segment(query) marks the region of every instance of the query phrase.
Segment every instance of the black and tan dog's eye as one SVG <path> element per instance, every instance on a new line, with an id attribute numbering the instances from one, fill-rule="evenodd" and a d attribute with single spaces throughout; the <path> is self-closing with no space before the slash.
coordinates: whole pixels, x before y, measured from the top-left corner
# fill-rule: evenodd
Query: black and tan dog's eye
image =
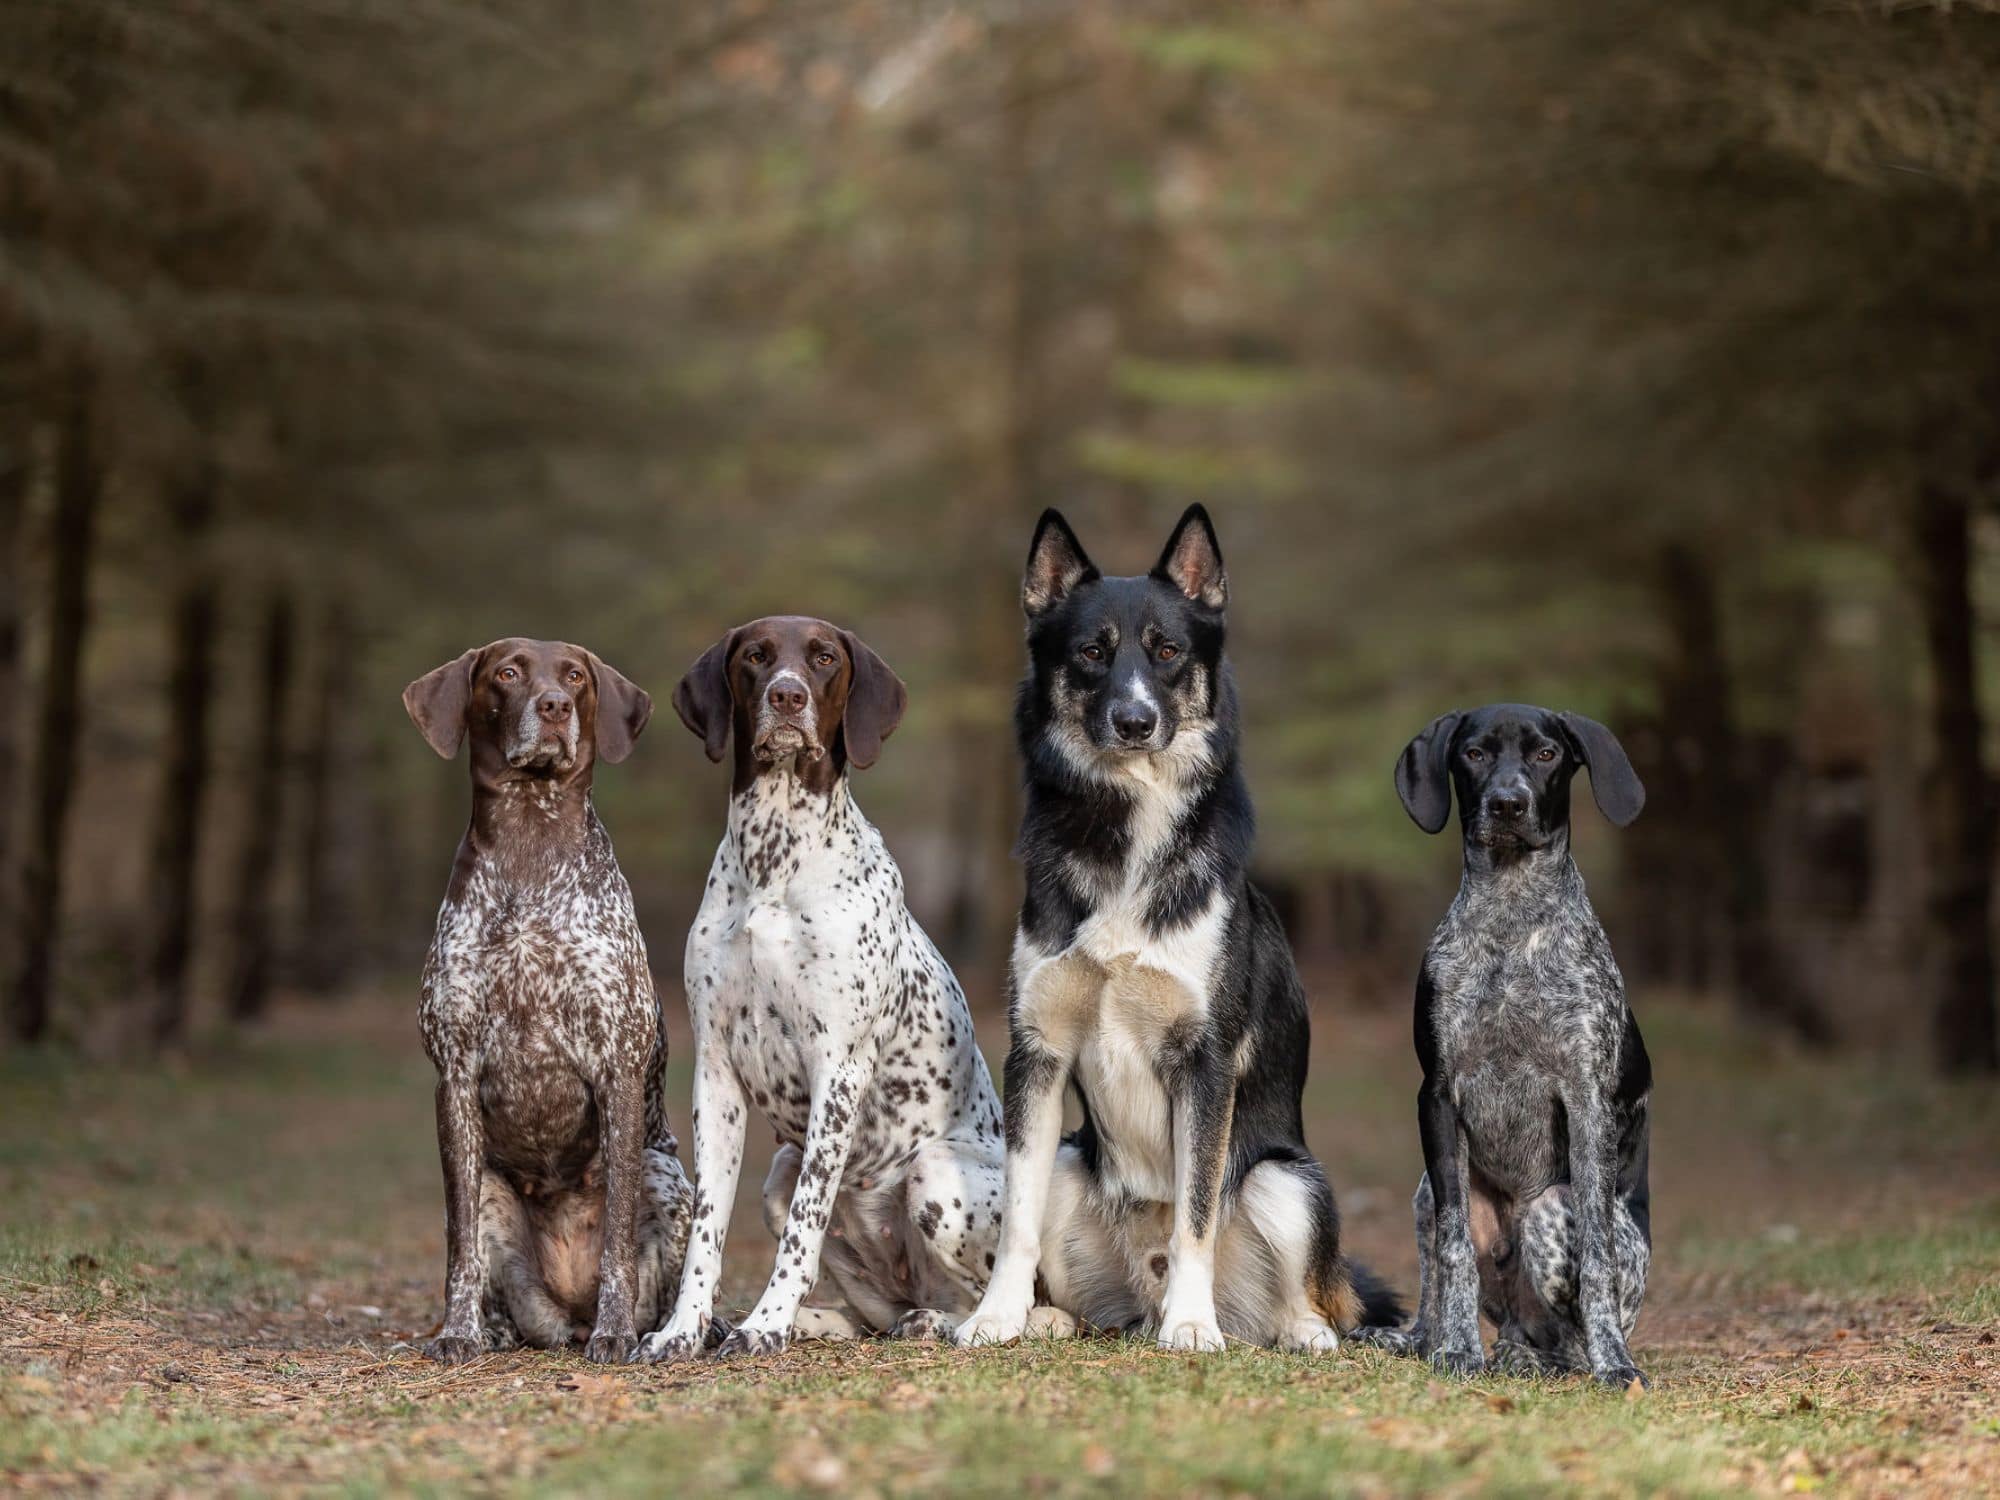
<path id="1" fill-rule="evenodd" d="M 1092 662 L 1098 662 L 1102 660 L 1104 654 L 1102 648 L 1095 644 L 1084 645 L 1080 653 L 1084 660 Z"/>
<path id="2" fill-rule="evenodd" d="M 1548 763 L 1555 761 L 1557 757 L 1557 752 L 1554 747 L 1543 747 L 1538 753 L 1536 758 L 1539 762 Z"/>
<path id="3" fill-rule="evenodd" d="M 1156 648 L 1156 659 L 1162 661 L 1171 660 L 1179 654 L 1179 649 L 1176 645 L 1169 643 L 1164 643 Z"/>

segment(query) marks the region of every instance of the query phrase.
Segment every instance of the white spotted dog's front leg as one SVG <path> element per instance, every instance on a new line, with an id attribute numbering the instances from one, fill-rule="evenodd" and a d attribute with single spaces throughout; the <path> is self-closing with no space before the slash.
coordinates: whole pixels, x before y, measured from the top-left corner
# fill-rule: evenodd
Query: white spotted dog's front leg
<path id="1" fill-rule="evenodd" d="M 1571 1210 L 1574 1226 L 1577 1273 L 1577 1306 L 1583 1329 L 1585 1348 L 1593 1377 L 1608 1386 L 1624 1388 L 1636 1380 L 1646 1386 L 1646 1378 L 1636 1366 L 1627 1345 L 1620 1314 L 1621 1291 L 1614 1235 L 1614 1203 L 1617 1175 L 1617 1140 L 1609 1107 L 1595 1089 L 1563 1087 L 1562 1093 L 1570 1131 Z"/>
<path id="2" fill-rule="evenodd" d="M 1181 1350 L 1216 1351 L 1224 1347 L 1215 1301 L 1216 1238 L 1229 1145 L 1233 1086 L 1226 1070 L 1213 1060 L 1201 1056 L 1195 1059 L 1172 1110 L 1175 1201 L 1158 1340 L 1160 1347 Z"/>
<path id="3" fill-rule="evenodd" d="M 801 1165 L 780 1240 L 773 1274 L 754 1309 L 717 1349 L 717 1358 L 778 1353 L 789 1345 L 802 1303 L 818 1278 L 822 1246 L 852 1144 L 856 1120 L 872 1069 L 872 1062 L 850 1059 L 815 1078 Z"/>
<path id="4" fill-rule="evenodd" d="M 747 1125 L 747 1102 L 723 1045 L 698 1041 L 693 1097 L 693 1132 L 696 1175 L 694 1208 L 679 1292 L 672 1314 L 664 1327 L 646 1336 L 634 1357 L 648 1362 L 696 1359 L 710 1343 L 727 1227 L 734 1203 Z"/>
<path id="5" fill-rule="evenodd" d="M 992 1274 L 977 1309 L 957 1327 L 954 1337 L 960 1346 L 1009 1343 L 1021 1337 L 1028 1325 L 1042 1252 L 1043 1222 L 1062 1124 L 1062 1090 L 1067 1078 L 1067 1065 L 1033 1033 L 1022 1028 L 1015 1037 L 1005 1064 L 1003 1110 L 1006 1136 L 1005 1197 L 999 1248 Z"/>

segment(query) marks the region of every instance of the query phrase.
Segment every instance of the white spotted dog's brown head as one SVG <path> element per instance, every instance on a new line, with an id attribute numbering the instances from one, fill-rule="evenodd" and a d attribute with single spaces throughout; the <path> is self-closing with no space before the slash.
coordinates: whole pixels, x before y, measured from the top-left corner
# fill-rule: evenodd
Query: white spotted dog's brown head
<path id="1" fill-rule="evenodd" d="M 674 705 L 684 724 L 702 740 L 710 760 L 721 761 L 733 735 L 736 748 L 736 790 L 746 787 L 762 767 L 794 766 L 803 783 L 824 790 L 851 764 L 863 770 L 873 764 L 903 715 L 908 698 L 904 685 L 878 654 L 851 632 L 811 617 L 775 616 L 758 619 L 730 631 L 700 656 L 675 690 Z"/>
<path id="2" fill-rule="evenodd" d="M 410 717 L 438 754 L 450 760 L 467 738 L 471 739 L 474 780 L 495 782 L 528 777 L 568 782 L 586 778 L 597 759 L 616 764 L 626 758 L 652 715 L 651 697 L 587 650 L 567 643 L 508 637 L 466 652 L 406 686 L 402 698 Z"/>
<path id="3" fill-rule="evenodd" d="M 1059 512 L 1045 511 L 1032 542 L 1023 587 L 1031 670 L 1022 707 L 1054 750 L 1086 778 L 1117 777 L 1143 757 L 1197 765 L 1219 747 L 1211 743 L 1216 729 L 1233 738 L 1233 704 L 1224 657 L 1227 581 L 1215 533 L 1204 508 L 1195 504 L 1183 515 L 1149 575 L 1103 578 Z"/>

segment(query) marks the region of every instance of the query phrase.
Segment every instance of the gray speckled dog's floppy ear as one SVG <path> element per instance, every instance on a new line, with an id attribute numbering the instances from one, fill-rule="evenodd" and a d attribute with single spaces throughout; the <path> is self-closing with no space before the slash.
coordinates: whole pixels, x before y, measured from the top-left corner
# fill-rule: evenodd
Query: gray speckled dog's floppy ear
<path id="1" fill-rule="evenodd" d="M 1453 738 L 1463 715 L 1456 711 L 1440 716 L 1409 742 L 1399 759 L 1395 771 L 1396 788 L 1407 813 L 1426 834 L 1440 833 L 1450 816 L 1452 795 L 1448 758 Z"/>
<path id="2" fill-rule="evenodd" d="M 1603 724 L 1578 714 L 1563 711 L 1558 717 L 1575 742 L 1576 747 L 1589 772 L 1593 797 L 1604 816 L 1617 827 L 1628 827 L 1642 811 L 1645 801 L 1645 791 L 1617 737 Z"/>

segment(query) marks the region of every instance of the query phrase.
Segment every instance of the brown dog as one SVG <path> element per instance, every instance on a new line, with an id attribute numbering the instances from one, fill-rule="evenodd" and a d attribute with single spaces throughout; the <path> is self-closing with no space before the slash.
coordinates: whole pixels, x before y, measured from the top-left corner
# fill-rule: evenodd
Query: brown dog
<path id="1" fill-rule="evenodd" d="M 667 1052 L 662 1013 L 627 884 L 590 799 L 596 761 L 622 762 L 651 715 L 651 698 L 587 651 L 562 643 L 508 638 L 466 653 L 406 687 L 404 705 L 430 744 L 448 759 L 470 738 L 474 809 L 454 864 L 423 979 L 420 1026 L 437 1073 L 437 1128 L 446 1188 L 448 1311 L 426 1353 L 451 1363 L 514 1344 L 559 1348 L 588 1326 L 587 1358 L 621 1362 L 676 1296 L 692 1198 L 664 1112 L 660 1080 Z"/>

